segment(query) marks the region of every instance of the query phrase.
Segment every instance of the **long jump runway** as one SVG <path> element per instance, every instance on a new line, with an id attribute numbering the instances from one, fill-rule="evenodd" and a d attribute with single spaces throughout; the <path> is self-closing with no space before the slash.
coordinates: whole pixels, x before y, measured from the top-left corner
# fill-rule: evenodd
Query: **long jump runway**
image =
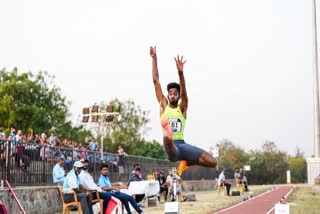
<path id="1" fill-rule="evenodd" d="M 275 204 L 279 202 L 280 199 L 284 196 L 286 200 L 290 195 L 295 187 L 293 186 L 279 186 L 257 196 L 255 196 L 248 200 L 230 206 L 213 212 L 210 214 L 237 214 L 241 213 L 252 214 L 272 214 L 275 212 L 274 208 Z"/>

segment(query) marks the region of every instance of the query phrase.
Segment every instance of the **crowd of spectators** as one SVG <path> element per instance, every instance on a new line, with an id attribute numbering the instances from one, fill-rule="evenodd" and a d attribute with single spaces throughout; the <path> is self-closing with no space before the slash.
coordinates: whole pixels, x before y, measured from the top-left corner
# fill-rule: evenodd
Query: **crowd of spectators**
<path id="1" fill-rule="evenodd" d="M 56 161 L 64 157 L 67 168 L 71 161 L 76 161 L 85 158 L 91 160 L 100 160 L 100 156 L 96 155 L 96 151 L 101 151 L 94 138 L 91 138 L 88 143 L 76 142 L 66 138 L 62 140 L 51 130 L 49 138 L 46 133 L 38 134 L 34 134 L 32 129 L 26 134 L 21 131 L 23 130 L 17 130 L 13 125 L 10 129 L 10 133 L 7 137 L 3 130 L 3 126 L 0 125 L 0 161 L 4 162 L 7 167 L 10 160 L 10 168 L 18 167 L 22 173 L 25 171 L 31 160 L 37 160 Z"/>

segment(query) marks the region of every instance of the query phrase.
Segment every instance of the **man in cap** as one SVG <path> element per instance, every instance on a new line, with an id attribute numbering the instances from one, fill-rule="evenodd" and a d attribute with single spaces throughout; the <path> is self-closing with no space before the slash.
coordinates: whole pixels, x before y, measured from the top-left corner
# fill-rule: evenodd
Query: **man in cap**
<path id="1" fill-rule="evenodd" d="M 69 172 L 64 181 L 63 186 L 63 193 L 64 191 L 63 197 L 65 202 L 68 203 L 74 201 L 74 199 L 73 194 L 66 194 L 71 191 L 73 191 L 72 190 L 76 192 L 78 199 L 79 200 L 81 204 L 82 212 L 86 214 L 93 214 L 92 206 L 91 202 L 92 194 L 89 192 L 80 188 L 81 187 L 80 183 L 79 174 L 80 174 L 82 169 L 83 169 L 83 165 L 80 161 L 76 161 L 73 166 L 73 169 Z"/>
<path id="2" fill-rule="evenodd" d="M 81 159 L 80 161 L 83 165 L 83 169 L 79 175 L 80 180 L 80 184 L 87 190 L 97 190 L 100 197 L 101 198 L 103 199 L 103 208 L 99 208 L 104 211 L 101 213 L 105 213 L 107 206 L 108 203 L 111 198 L 111 194 L 107 192 L 104 192 L 94 181 L 93 177 L 87 172 L 89 160 L 85 159 Z M 93 194 L 93 198 L 97 198 L 97 196 L 95 192 Z"/>

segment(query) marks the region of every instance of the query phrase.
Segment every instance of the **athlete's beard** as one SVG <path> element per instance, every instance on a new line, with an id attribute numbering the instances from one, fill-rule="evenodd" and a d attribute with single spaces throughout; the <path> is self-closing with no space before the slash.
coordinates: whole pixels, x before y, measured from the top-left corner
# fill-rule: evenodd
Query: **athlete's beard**
<path id="1" fill-rule="evenodd" d="M 179 100 L 178 99 L 176 100 L 169 100 L 170 104 L 174 106 L 176 106 L 177 105 Z"/>

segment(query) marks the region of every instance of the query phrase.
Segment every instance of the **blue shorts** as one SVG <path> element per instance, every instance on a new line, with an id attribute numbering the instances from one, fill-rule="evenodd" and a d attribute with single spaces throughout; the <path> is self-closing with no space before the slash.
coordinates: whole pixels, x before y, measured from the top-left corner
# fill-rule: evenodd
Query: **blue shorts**
<path id="1" fill-rule="evenodd" d="M 176 162 L 174 161 L 185 160 L 188 162 L 197 162 L 199 159 L 202 153 L 205 152 L 204 150 L 186 143 L 185 142 L 184 140 L 173 140 L 173 141 L 175 145 L 175 150 L 173 151 L 167 151 L 166 149 L 167 158 L 171 161 Z"/>

